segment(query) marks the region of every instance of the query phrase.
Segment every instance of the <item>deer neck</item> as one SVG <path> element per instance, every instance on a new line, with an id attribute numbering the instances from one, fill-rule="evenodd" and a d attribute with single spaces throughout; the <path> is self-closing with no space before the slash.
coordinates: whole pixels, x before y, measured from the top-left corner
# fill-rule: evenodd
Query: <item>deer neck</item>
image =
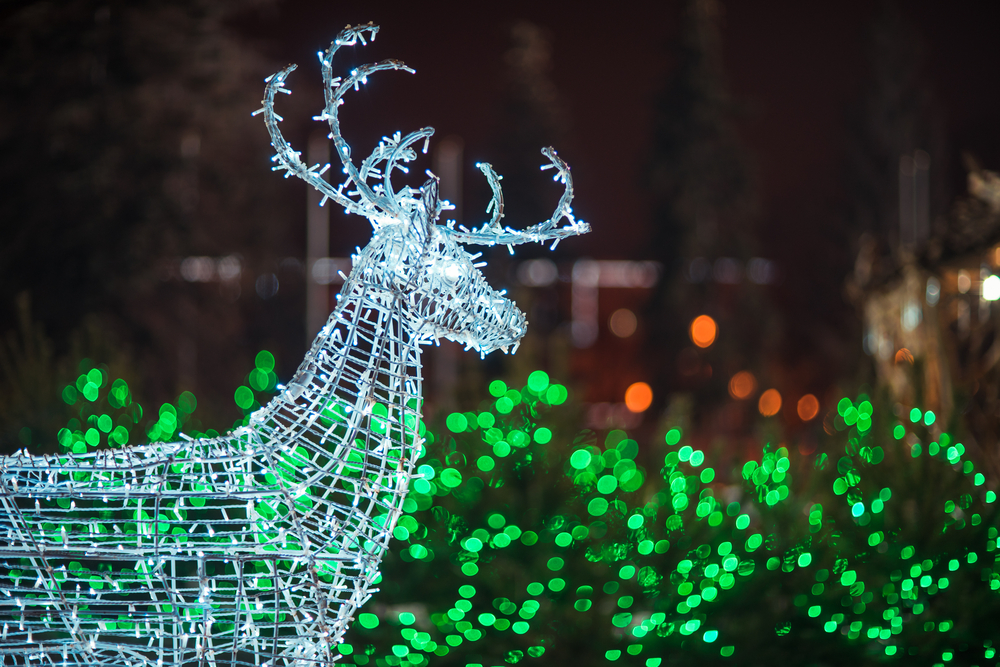
<path id="1" fill-rule="evenodd" d="M 306 439 L 336 453 L 345 444 L 362 440 L 371 449 L 390 447 L 399 450 L 395 456 L 408 468 L 413 465 L 422 401 L 421 357 L 417 334 L 405 323 L 402 296 L 377 285 L 358 280 L 352 273 L 339 297 L 338 304 L 314 341 L 293 379 L 282 393 L 251 419 L 257 424 L 278 426 L 269 438 L 281 445 L 297 439 Z M 331 417 L 345 422 L 347 431 L 332 443 L 327 432 Z"/>

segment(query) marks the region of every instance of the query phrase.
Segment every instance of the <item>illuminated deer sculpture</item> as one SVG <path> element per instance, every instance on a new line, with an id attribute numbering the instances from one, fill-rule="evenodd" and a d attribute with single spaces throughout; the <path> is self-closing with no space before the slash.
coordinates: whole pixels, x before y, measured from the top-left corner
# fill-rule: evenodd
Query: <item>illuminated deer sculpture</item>
<path id="1" fill-rule="evenodd" d="M 302 667 L 332 664 L 338 655 L 337 646 L 359 607 L 369 598 L 420 452 L 421 346 L 445 337 L 485 354 L 516 347 L 526 328 L 526 318 L 510 299 L 490 288 L 462 244 L 509 245 L 560 239 L 589 231 L 571 212 L 572 185 L 568 166 L 549 148 L 542 150 L 566 188 L 551 219 L 518 232 L 500 225 L 503 209 L 499 178 L 488 164 L 480 165 L 493 190 L 492 219 L 475 230 L 436 223 L 443 208 L 434 176 L 418 189 L 391 184 L 394 173 L 417 156 L 412 146 L 431 137 L 431 127 L 386 139 L 357 167 L 339 129 L 338 108 L 345 94 L 379 69 L 411 70 L 392 60 L 360 67 L 344 79 L 332 77 L 332 59 L 338 49 L 376 35 L 377 26 L 347 27 L 320 57 L 325 86 L 324 114 L 347 180 L 336 189 L 320 177 L 327 167 L 307 167 L 279 133 L 273 102 L 294 65 L 268 79 L 263 109 L 280 168 L 303 179 L 349 211 L 365 216 L 375 229 L 371 243 L 357 254 L 337 306 L 289 384 L 266 406 L 252 414 L 248 425 L 218 438 L 152 444 L 81 454 L 34 457 L 22 452 L 0 460 L 0 664 L 155 666 L 165 665 Z"/>

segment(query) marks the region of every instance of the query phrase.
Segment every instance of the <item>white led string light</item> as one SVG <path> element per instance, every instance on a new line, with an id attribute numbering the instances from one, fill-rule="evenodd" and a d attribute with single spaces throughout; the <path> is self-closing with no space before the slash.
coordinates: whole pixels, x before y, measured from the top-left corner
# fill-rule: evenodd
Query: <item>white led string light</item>
<path id="1" fill-rule="evenodd" d="M 278 167 L 309 182 L 330 199 L 371 221 L 374 239 L 357 254 L 336 307 L 292 379 L 269 404 L 252 414 L 248 425 L 218 438 L 149 444 L 82 454 L 31 456 L 22 451 L 0 461 L 0 665 L 203 666 L 307 667 L 332 664 L 339 656 L 336 647 L 360 606 L 370 597 L 382 557 L 399 516 L 420 450 L 421 371 L 420 346 L 446 337 L 484 355 L 497 349 L 514 351 L 526 330 L 526 318 L 511 300 L 489 286 L 463 244 L 513 244 L 554 241 L 590 230 L 571 213 L 572 183 L 568 167 L 550 147 L 542 151 L 566 189 L 551 219 L 520 231 L 499 225 L 504 209 L 498 177 L 488 163 L 479 165 L 492 187 L 491 220 L 474 229 L 436 224 L 447 203 L 440 201 L 434 175 L 420 189 L 392 187 L 391 176 L 417 155 L 411 146 L 432 136 L 432 128 L 384 139 L 358 169 L 340 132 L 337 110 L 346 92 L 364 84 L 371 73 L 387 69 L 413 71 L 394 59 L 362 66 L 343 79 L 332 76 L 332 58 L 339 48 L 376 35 L 377 25 L 347 27 L 320 57 L 325 85 L 324 114 L 347 180 L 336 189 L 319 177 L 330 165 L 306 167 L 279 132 L 272 102 L 294 65 L 268 79 L 263 108 Z"/>

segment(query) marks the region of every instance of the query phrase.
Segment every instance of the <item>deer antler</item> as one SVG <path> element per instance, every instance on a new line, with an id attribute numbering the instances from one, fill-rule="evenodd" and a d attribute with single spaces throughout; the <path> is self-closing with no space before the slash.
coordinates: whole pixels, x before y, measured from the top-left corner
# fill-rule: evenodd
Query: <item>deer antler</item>
<path id="1" fill-rule="evenodd" d="M 406 186 L 395 192 L 391 181 L 393 169 L 408 172 L 403 164 L 417 158 L 412 145 L 424 140 L 423 153 L 435 129 L 426 127 L 403 136 L 397 132 L 391 138 L 386 136 L 357 169 L 351 157 L 351 149 L 341 134 L 338 110 L 347 91 L 365 84 L 369 75 L 384 70 L 414 71 L 402 62 L 392 59 L 360 66 L 345 79 L 333 76 L 332 59 L 341 46 L 365 43 L 365 32 L 374 40 L 379 26 L 370 23 L 360 26 L 347 26 L 325 52 L 318 53 L 323 73 L 325 106 L 323 113 L 313 119 L 328 121 L 336 151 L 347 179 L 335 189 L 321 177 L 331 165 L 307 167 L 300 159 L 301 153 L 292 149 L 277 127 L 282 118 L 273 111 L 276 92 L 291 93 L 284 85 L 288 76 L 297 66 L 291 65 L 268 78 L 262 108 L 253 114 L 263 113 L 276 153 L 272 160 L 278 162 L 274 170 L 285 169 L 286 177 L 293 174 L 306 181 L 324 195 L 320 205 L 332 198 L 348 212 L 366 216 L 376 228 L 391 220 L 407 219 L 421 205 L 422 191 Z M 569 167 L 550 146 L 541 150 L 551 163 L 540 168 L 557 170 L 553 179 L 564 183 L 565 190 L 549 220 L 521 230 L 500 226 L 503 215 L 503 199 L 499 176 L 487 162 L 477 165 L 486 177 L 493 194 L 486 213 L 492 213 L 491 220 L 477 229 L 454 228 L 454 223 L 440 229 L 462 243 L 489 245 L 503 244 L 511 248 L 516 244 L 554 240 L 553 249 L 562 238 L 589 232 L 589 225 L 575 218 L 572 211 L 573 185 Z M 369 178 L 380 178 L 382 183 L 369 186 Z M 568 224 L 558 226 L 564 217 Z"/>
<path id="2" fill-rule="evenodd" d="M 345 181 L 335 189 L 321 177 L 331 165 L 307 167 L 300 159 L 301 152 L 294 150 L 279 131 L 278 124 L 282 119 L 274 110 L 274 97 L 277 92 L 290 93 L 284 86 L 288 75 L 298 67 L 293 64 L 268 78 L 261 109 L 253 114 L 263 113 L 276 153 L 272 160 L 280 163 L 273 170 L 286 169 L 286 177 L 295 174 L 324 194 L 321 205 L 331 198 L 350 212 L 365 216 L 377 227 L 389 218 L 398 219 L 417 205 L 420 192 L 405 186 L 397 193 L 392 189 L 391 176 L 394 169 L 408 171 L 399 163 L 414 160 L 416 155 L 411 146 L 422 139 L 426 141 L 434 132 L 433 128 L 422 128 L 403 137 L 397 132 L 392 138 L 384 137 L 372 154 L 363 161 L 360 170 L 354 165 L 349 144 L 344 140 L 340 128 L 338 110 L 347 91 L 364 84 L 371 73 L 384 70 L 415 72 L 401 61 L 390 59 L 357 67 L 346 79 L 333 76 L 332 59 L 341 46 L 365 42 L 365 31 L 373 41 L 379 27 L 371 23 L 360 26 L 347 26 L 325 51 L 318 54 L 323 73 L 325 105 L 323 113 L 313 119 L 329 121 L 331 129 L 330 135 L 346 176 Z M 368 179 L 382 177 L 382 185 L 369 186 Z M 377 167 L 385 161 L 384 173 Z"/>
<path id="3" fill-rule="evenodd" d="M 557 168 L 553 180 L 564 182 L 565 189 L 551 217 L 547 220 L 522 230 L 516 230 L 509 227 L 501 228 L 500 220 L 503 216 L 503 198 L 498 176 L 489 163 L 481 163 L 477 165 L 486 177 L 493 194 L 487 213 L 493 212 L 491 220 L 480 227 L 469 230 L 461 226 L 457 230 L 452 227 L 447 227 L 447 232 L 458 242 L 485 245 L 494 245 L 501 244 L 510 246 L 530 242 L 542 242 L 554 239 L 553 249 L 562 238 L 590 232 L 590 225 L 574 217 L 570 204 L 573 198 L 573 183 L 569 166 L 560 158 L 552 147 L 546 147 L 540 151 L 549 159 L 550 163 L 541 167 L 542 170 Z M 567 225 L 559 227 L 559 221 L 565 217 Z"/>

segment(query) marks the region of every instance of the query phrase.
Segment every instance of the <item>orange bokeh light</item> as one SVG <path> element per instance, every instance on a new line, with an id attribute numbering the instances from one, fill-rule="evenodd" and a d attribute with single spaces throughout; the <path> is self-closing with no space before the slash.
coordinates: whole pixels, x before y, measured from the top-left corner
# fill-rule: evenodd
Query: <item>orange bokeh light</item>
<path id="1" fill-rule="evenodd" d="M 700 315 L 692 321 L 689 332 L 691 339 L 695 345 L 701 348 L 706 348 L 712 345 L 717 335 L 717 326 L 715 321 L 708 315 Z"/>
<path id="2" fill-rule="evenodd" d="M 653 397 L 653 393 L 650 386 L 644 382 L 636 382 L 629 386 L 625 393 L 625 405 L 631 412 L 636 413 L 643 412 L 649 408 L 652 402 Z"/>
<path id="3" fill-rule="evenodd" d="M 729 382 L 728 389 L 731 396 L 736 399 L 740 400 L 748 398 L 756 389 L 756 380 L 752 373 L 748 371 L 741 371 L 732 376 Z"/>
<path id="4" fill-rule="evenodd" d="M 779 412 L 782 404 L 782 399 L 780 394 L 776 389 L 772 388 L 765 391 L 760 397 L 758 403 L 758 407 L 759 411 L 762 415 L 767 417 L 775 415 Z"/>
<path id="5" fill-rule="evenodd" d="M 819 409 L 819 403 L 817 398 L 811 394 L 806 394 L 800 398 L 797 404 L 797 415 L 804 421 L 809 421 L 817 416 Z"/>

